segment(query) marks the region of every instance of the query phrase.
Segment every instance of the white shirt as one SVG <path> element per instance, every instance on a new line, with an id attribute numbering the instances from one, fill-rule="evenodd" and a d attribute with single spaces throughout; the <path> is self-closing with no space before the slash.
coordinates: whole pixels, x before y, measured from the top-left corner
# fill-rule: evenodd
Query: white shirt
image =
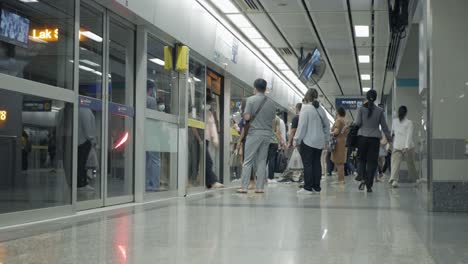
<path id="1" fill-rule="evenodd" d="M 302 141 L 308 146 L 313 148 L 320 149 L 324 149 L 325 145 L 328 144 L 329 139 L 330 125 L 326 116 L 325 111 L 321 107 L 317 108 L 311 104 L 304 104 L 301 110 L 299 117 L 299 122 L 294 139 L 294 145 L 300 145 Z"/>
<path id="2" fill-rule="evenodd" d="M 395 118 L 392 123 L 392 129 L 394 136 L 393 144 L 393 148 L 397 150 L 410 149 L 414 147 L 413 136 L 413 130 L 414 130 L 412 121 L 405 118 L 404 120 L 400 122 L 399 118 Z"/>

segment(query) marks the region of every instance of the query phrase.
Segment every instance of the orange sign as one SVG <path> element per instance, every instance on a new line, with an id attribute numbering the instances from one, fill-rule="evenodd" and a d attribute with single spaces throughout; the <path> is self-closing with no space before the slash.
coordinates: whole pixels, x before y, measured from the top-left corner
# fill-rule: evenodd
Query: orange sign
<path id="1" fill-rule="evenodd" d="M 5 121 L 7 120 L 7 116 L 8 112 L 3 110 L 0 110 L 0 121 Z"/>
<path id="2" fill-rule="evenodd" d="M 34 39 L 36 39 L 49 42 L 55 42 L 59 40 L 59 29 L 46 29 L 48 28 L 40 30 L 38 29 L 34 29 L 33 28 L 31 37 Z"/>

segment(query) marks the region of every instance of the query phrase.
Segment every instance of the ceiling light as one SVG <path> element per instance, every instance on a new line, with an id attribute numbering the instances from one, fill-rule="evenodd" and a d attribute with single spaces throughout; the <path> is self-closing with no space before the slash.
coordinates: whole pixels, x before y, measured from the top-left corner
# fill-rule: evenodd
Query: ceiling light
<path id="1" fill-rule="evenodd" d="M 244 15 L 240 14 L 232 14 L 226 16 L 239 28 L 252 27 L 251 23 L 248 20 Z"/>
<path id="2" fill-rule="evenodd" d="M 262 37 L 256 29 L 252 27 L 247 27 L 249 28 L 240 28 L 241 30 L 248 38 L 253 39 L 258 39 L 262 38 Z"/>
<path id="3" fill-rule="evenodd" d="M 235 5 L 229 0 L 212 0 L 211 2 L 219 9 L 224 13 L 239 13 L 239 11 Z"/>
<path id="4" fill-rule="evenodd" d="M 285 63 L 279 63 L 275 65 L 277 66 L 277 68 L 282 71 L 283 70 L 288 70 L 290 69 L 288 65 Z"/>
<path id="5" fill-rule="evenodd" d="M 20 2 L 27 3 L 36 3 L 39 1 L 37 0 L 19 0 Z"/>
<path id="6" fill-rule="evenodd" d="M 94 33 L 90 31 L 83 31 L 81 32 L 80 30 L 80 35 L 82 35 L 88 38 L 97 42 L 101 42 L 103 41 L 102 37 L 101 37 Z"/>
<path id="7" fill-rule="evenodd" d="M 79 61 L 81 62 L 88 65 L 95 67 L 100 67 L 100 65 L 96 63 L 89 60 L 84 59 Z"/>
<path id="8" fill-rule="evenodd" d="M 367 92 L 371 90 L 372 89 L 368 87 L 364 87 L 362 88 L 363 92 Z"/>
<path id="9" fill-rule="evenodd" d="M 369 26 L 363 25 L 356 25 L 355 28 L 355 33 L 356 37 L 369 37 Z"/>
<path id="10" fill-rule="evenodd" d="M 275 64 L 280 63 L 284 63 L 284 62 L 280 56 L 271 48 L 263 48 L 265 49 L 261 49 L 261 50 L 264 54 L 271 62 Z"/>
<path id="11" fill-rule="evenodd" d="M 370 63 L 370 56 L 368 55 L 359 55 L 358 57 L 359 63 Z"/>
<path id="12" fill-rule="evenodd" d="M 165 64 L 166 63 L 162 60 L 158 58 L 153 58 L 148 60 L 150 61 L 161 66 L 164 66 Z"/>
<path id="13" fill-rule="evenodd" d="M 370 74 L 361 74 L 361 79 L 364 80 L 371 80 L 371 78 Z"/>
<path id="14" fill-rule="evenodd" d="M 261 48 L 270 48 L 270 46 L 264 39 L 260 38 L 261 39 L 251 39 L 251 40 L 256 47 Z"/>

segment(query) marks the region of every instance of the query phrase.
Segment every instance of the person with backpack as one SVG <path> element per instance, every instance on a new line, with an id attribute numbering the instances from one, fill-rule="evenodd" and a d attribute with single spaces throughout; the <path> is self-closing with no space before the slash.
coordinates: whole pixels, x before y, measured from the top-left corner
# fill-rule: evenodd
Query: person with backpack
<path id="1" fill-rule="evenodd" d="M 321 192 L 321 156 L 322 150 L 328 146 L 329 140 L 330 125 L 326 116 L 326 113 L 317 100 L 318 94 L 317 90 L 312 88 L 308 90 L 305 96 L 306 103 L 303 105 L 300 113 L 298 129 L 294 138 L 294 146 L 300 146 L 300 153 L 302 158 L 304 169 L 304 185 L 302 189 L 298 191 L 298 194 L 303 194 L 307 195 Z"/>
<path id="2" fill-rule="evenodd" d="M 358 142 L 359 158 L 359 173 L 361 177 L 363 177 L 364 182 L 359 185 L 359 190 L 364 190 L 364 186 L 366 186 L 368 194 L 372 192 L 374 177 L 377 170 L 381 135 L 380 126 L 388 139 L 391 139 L 391 134 L 385 119 L 385 114 L 383 109 L 375 105 L 375 101 L 377 100 L 377 92 L 374 90 L 369 90 L 366 95 L 367 100 L 362 107 L 359 108 L 355 124 L 359 128 L 358 133 L 359 138 Z"/>

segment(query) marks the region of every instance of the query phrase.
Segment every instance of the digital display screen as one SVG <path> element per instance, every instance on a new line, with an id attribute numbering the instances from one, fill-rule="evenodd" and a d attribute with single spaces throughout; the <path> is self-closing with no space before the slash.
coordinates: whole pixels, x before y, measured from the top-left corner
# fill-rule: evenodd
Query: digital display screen
<path id="1" fill-rule="evenodd" d="M 313 53 L 309 53 L 302 65 L 303 65 L 302 71 L 300 75 L 300 79 L 305 81 L 309 80 L 311 76 L 314 72 L 317 64 L 320 62 L 321 56 L 319 49 L 315 49 Z"/>
<path id="2" fill-rule="evenodd" d="M 0 17 L 0 38 L 6 41 L 16 45 L 23 45 L 23 46 L 28 44 L 29 31 L 30 23 L 29 19 L 2 9 Z"/>

